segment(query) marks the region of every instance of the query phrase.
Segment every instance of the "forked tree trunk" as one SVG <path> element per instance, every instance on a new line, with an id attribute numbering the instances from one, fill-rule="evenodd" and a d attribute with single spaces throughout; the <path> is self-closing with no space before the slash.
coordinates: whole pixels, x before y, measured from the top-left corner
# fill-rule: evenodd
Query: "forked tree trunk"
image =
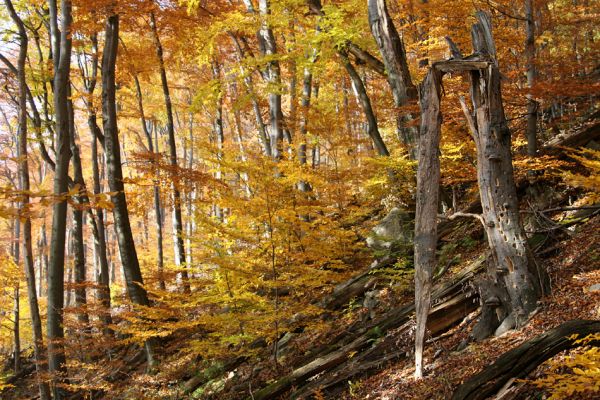
<path id="1" fill-rule="evenodd" d="M 102 65 L 102 103 L 106 161 L 109 187 L 112 194 L 114 226 L 119 248 L 120 255 L 128 293 L 134 303 L 145 306 L 150 306 L 147 294 L 143 286 L 143 280 L 130 223 L 124 187 L 117 123 L 116 102 L 115 71 L 118 47 L 119 23 L 119 15 L 111 15 L 107 20 Z M 155 346 L 152 340 L 146 340 L 145 345 L 147 362 L 151 366 L 154 362 L 154 356 Z"/>
<path id="2" fill-rule="evenodd" d="M 537 305 L 537 301 L 546 287 L 545 273 L 539 269 L 527 244 L 525 234 L 520 221 L 518 201 L 512 167 L 511 136 L 504 113 L 501 94 L 500 75 L 495 57 L 496 53 L 489 17 L 484 12 L 477 12 L 478 23 L 473 26 L 472 35 L 475 54 L 468 59 L 456 59 L 434 63 L 428 76 L 450 72 L 469 72 L 471 79 L 471 95 L 474 107 L 474 117 L 462 99 L 461 103 L 477 148 L 477 171 L 481 203 L 483 211 L 481 215 L 473 214 L 464 215 L 478 218 L 483 224 L 491 251 L 491 261 L 487 280 L 479 287 L 483 305 L 482 316 L 474 330 L 479 338 L 490 336 L 502 322 L 502 329 L 509 329 L 524 324 L 527 318 Z M 438 143 L 426 140 L 423 128 L 433 129 L 435 125 L 439 136 L 439 124 L 433 123 L 440 113 L 431 115 L 431 111 L 439 107 L 439 97 L 431 96 L 427 79 L 422 95 L 422 120 L 417 197 L 417 218 L 415 231 L 416 299 L 425 298 L 424 307 L 428 306 L 427 299 L 431 276 L 427 273 L 434 264 L 436 241 L 425 227 L 435 227 L 437 210 L 431 204 L 437 204 L 438 182 L 421 175 L 422 169 L 437 157 Z M 416 356 L 417 377 L 420 373 L 423 327 L 419 320 L 427 312 L 417 310 Z M 427 213 L 419 203 L 425 194 L 433 193 L 434 197 L 427 198 L 429 207 Z M 439 165 L 430 174 L 439 175 Z"/>

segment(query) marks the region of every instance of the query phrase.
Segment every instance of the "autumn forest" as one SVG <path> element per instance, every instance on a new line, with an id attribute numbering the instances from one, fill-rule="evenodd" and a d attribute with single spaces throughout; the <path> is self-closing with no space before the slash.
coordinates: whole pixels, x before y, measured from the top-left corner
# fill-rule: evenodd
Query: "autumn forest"
<path id="1" fill-rule="evenodd" d="M 600 395 L 600 6 L 599 0 L 0 0 L 0 399 L 84 399 L 317 399 L 593 399 Z"/>

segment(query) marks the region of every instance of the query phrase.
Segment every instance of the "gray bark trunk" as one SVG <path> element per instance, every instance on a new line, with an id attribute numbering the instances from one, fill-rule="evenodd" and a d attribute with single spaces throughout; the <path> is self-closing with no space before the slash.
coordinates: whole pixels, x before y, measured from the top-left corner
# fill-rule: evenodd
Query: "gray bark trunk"
<path id="1" fill-rule="evenodd" d="M 145 306 L 150 306 L 147 294 L 143 286 L 143 280 L 130 223 L 124 187 L 117 123 L 115 71 L 118 47 L 119 25 L 119 15 L 111 15 L 107 20 L 102 65 L 102 98 L 103 124 L 105 140 L 105 147 L 108 181 L 112 194 L 114 224 L 124 275 L 129 296 L 134 303 Z M 147 361 L 150 366 L 154 363 L 154 344 L 152 340 L 147 340 L 145 344 Z"/>
<path id="2" fill-rule="evenodd" d="M 400 108 L 417 99 L 417 91 L 412 81 L 409 70 L 403 41 L 395 27 L 389 14 L 385 0 L 368 0 L 368 8 L 370 27 L 383 59 L 387 74 L 387 79 L 393 94 L 395 105 Z M 416 128 L 407 124 L 415 118 L 406 112 L 400 112 L 397 119 L 399 135 L 409 151 L 412 158 L 416 158 L 418 132 Z"/>
<path id="3" fill-rule="evenodd" d="M 380 156 L 389 156 L 390 154 L 379 132 L 377 120 L 364 84 L 360 76 L 346 55 L 339 53 L 339 56 L 352 81 L 354 89 L 355 89 L 364 112 L 367 122 L 367 132 L 372 140 L 377 151 Z"/>
<path id="4" fill-rule="evenodd" d="M 525 44 L 527 86 L 530 91 L 535 83 L 536 70 L 535 63 L 535 23 L 533 5 L 533 0 L 525 0 L 526 37 Z M 527 140 L 527 154 L 534 157 L 537 153 L 537 120 L 538 104 L 534 99 L 532 94 L 528 94 L 527 99 L 528 103 L 527 108 L 527 130 L 526 134 Z"/>
<path id="5" fill-rule="evenodd" d="M 158 176 L 153 186 L 153 195 L 155 214 L 155 219 L 157 238 L 157 262 L 159 286 L 161 290 L 165 290 L 166 288 L 164 277 L 164 265 L 163 242 L 163 230 L 161 210 Z M 153 142 L 152 133 L 148 127 L 145 116 L 141 87 L 137 73 L 134 73 L 134 80 L 136 87 L 136 91 L 138 99 L 138 105 L 140 113 L 140 117 L 143 131 L 146 137 L 148 149 L 149 153 L 155 153 Z M 158 168 L 156 168 L 154 173 L 158 174 L 159 172 Z M 158 153 L 158 149 L 156 149 L 156 153 Z M 156 144 L 158 148 L 158 141 Z"/>
<path id="6" fill-rule="evenodd" d="M 72 237 L 73 245 L 74 275 L 75 291 L 75 304 L 78 309 L 77 317 L 79 322 L 84 325 L 86 331 L 89 324 L 89 317 L 86 309 L 87 303 L 86 284 L 86 270 L 85 253 L 83 229 L 83 205 L 84 201 L 83 197 L 86 196 L 86 188 L 84 180 L 79 148 L 76 143 L 75 134 L 74 110 L 72 100 L 68 99 L 68 104 L 70 135 L 69 133 L 73 170 L 74 182 L 79 188 L 79 193 L 76 197 L 79 207 L 73 207 L 72 211 L 73 215 L 73 233 Z"/>
<path id="7" fill-rule="evenodd" d="M 58 198 L 53 207 L 52 232 L 50 247 L 50 256 L 48 276 L 48 311 L 47 316 L 48 362 L 50 374 L 59 374 L 52 377 L 52 385 L 53 399 L 58 400 L 65 398 L 65 391 L 57 385 L 63 380 L 59 376 L 66 373 L 64 348 L 62 341 L 64 337 L 63 323 L 65 242 L 67 210 L 67 200 L 59 198 L 68 191 L 68 169 L 71 156 L 69 144 L 69 119 L 67 107 L 69 83 L 71 48 L 71 0 L 61 0 L 61 30 L 58 29 L 58 12 L 56 0 L 49 0 L 51 37 L 55 69 L 54 76 L 54 105 L 56 124 L 56 163 L 53 192 Z"/>
<path id="8" fill-rule="evenodd" d="M 28 154 L 27 123 L 27 88 L 25 66 L 28 48 L 28 40 L 25 26 L 15 10 L 10 0 L 5 0 L 6 7 L 11 18 L 18 27 L 20 43 L 17 67 L 17 74 L 19 89 L 19 111 L 18 148 L 17 155 L 20 160 L 18 167 L 19 179 L 19 187 L 22 192 L 20 207 L 20 213 L 24 213 L 23 218 L 23 254 L 28 293 L 28 299 L 32 324 L 34 356 L 36 367 L 40 398 L 44 400 L 50 399 L 50 392 L 48 384 L 40 378 L 40 374 L 44 372 L 43 337 L 37 297 L 32 246 L 31 221 L 29 214 L 29 194 L 30 188 Z M 19 366 L 20 357 L 19 310 L 19 292 L 17 287 L 15 291 L 15 370 Z M 19 256 L 19 235 L 17 232 L 16 236 L 17 244 L 14 252 L 17 265 Z M 15 224 L 21 224 L 18 219 Z"/>
<path id="9" fill-rule="evenodd" d="M 158 34 L 155 17 L 154 13 L 150 13 L 150 22 L 160 70 L 161 81 L 164 98 L 167 117 L 167 128 L 169 145 L 170 161 L 171 166 L 176 168 L 178 166 L 172 106 L 164 62 L 162 45 Z M 183 289 L 186 294 L 191 292 L 186 263 L 181 205 L 182 201 L 180 192 L 177 186 L 175 172 L 172 176 L 173 208 L 174 236 L 176 253 L 175 260 L 177 267 L 181 269 L 181 278 L 183 285 Z"/>

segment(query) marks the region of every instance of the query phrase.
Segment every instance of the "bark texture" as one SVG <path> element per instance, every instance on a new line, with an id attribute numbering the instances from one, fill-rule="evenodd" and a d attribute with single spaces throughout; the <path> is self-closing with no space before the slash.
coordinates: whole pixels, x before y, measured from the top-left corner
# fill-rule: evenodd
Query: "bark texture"
<path id="1" fill-rule="evenodd" d="M 32 245 L 31 219 L 29 213 L 29 200 L 30 182 L 28 156 L 27 101 L 28 89 L 25 70 L 28 47 L 28 38 L 24 23 L 15 10 L 11 0 L 5 0 L 6 8 L 11 18 L 18 28 L 20 44 L 17 66 L 17 75 L 19 91 L 18 104 L 19 108 L 18 119 L 18 138 L 17 155 L 20 161 L 18 166 L 19 188 L 22 192 L 19 208 L 19 218 L 23 219 L 23 258 L 27 285 L 30 316 L 32 325 L 34 358 L 36 362 L 36 367 L 40 398 L 44 400 L 50 399 L 50 392 L 48 384 L 40 379 L 39 375 L 45 371 L 44 363 L 45 359 L 43 348 L 43 336 L 37 296 Z M 18 287 L 15 291 L 14 319 L 15 323 L 14 333 L 15 341 L 15 374 L 20 367 L 19 299 L 19 292 Z M 14 250 L 15 261 L 19 264 L 19 234 L 17 230 L 15 237 L 16 243 Z M 20 220 L 16 220 L 16 225 L 20 224 Z"/>
<path id="2" fill-rule="evenodd" d="M 134 303 L 145 306 L 149 306 L 148 296 L 143 286 L 143 280 L 130 223 L 122 173 L 120 147 L 118 135 L 116 105 L 115 70 L 118 49 L 119 19 L 118 15 L 113 15 L 107 18 L 102 65 L 102 108 L 108 183 L 112 194 L 114 226 L 118 244 L 120 256 L 129 296 Z M 149 365 L 154 363 L 154 343 L 149 339 L 145 344 L 147 361 Z"/>
<path id="3" fill-rule="evenodd" d="M 437 244 L 437 216 L 440 181 L 439 141 L 440 142 L 442 116 L 440 108 L 441 86 L 441 72 L 431 68 L 422 86 L 421 109 L 422 114 L 418 160 L 415 228 L 414 248 L 415 260 L 415 294 L 416 316 L 415 351 L 415 377 L 422 377 L 422 357 L 427 317 L 430 307 L 430 295 L 432 280 L 432 274 L 437 261 L 435 255 Z"/>
<path id="4" fill-rule="evenodd" d="M 56 155 L 54 185 L 53 191 L 56 198 L 53 208 L 52 229 L 48 278 L 48 308 L 47 319 L 48 359 L 49 371 L 53 374 L 52 391 L 54 400 L 59 400 L 65 397 L 64 390 L 58 386 L 61 380 L 60 376 L 66 372 L 64 348 L 63 310 L 64 304 L 64 273 L 67 203 L 65 196 L 68 190 L 68 169 L 71 156 L 69 134 L 69 118 L 67 105 L 68 101 L 71 48 L 71 29 L 72 17 L 71 12 L 72 6 L 70 0 L 61 0 L 61 31 L 58 27 L 58 10 L 56 0 L 49 0 L 51 37 L 54 66 L 54 106 L 56 125 Z"/>
<path id="5" fill-rule="evenodd" d="M 574 320 L 565 323 L 538 336 L 503 354 L 493 363 L 458 387 L 451 400 L 482 400 L 493 395 L 506 385 L 512 379 L 524 379 L 540 365 L 544 362 L 562 351 L 581 346 L 576 340 L 600 332 L 600 321 L 580 320 Z M 588 345 L 596 346 L 600 344 L 597 339 Z M 572 336 L 577 335 L 577 339 Z"/>
<path id="6" fill-rule="evenodd" d="M 164 61 L 163 49 L 158 32 L 154 13 L 150 13 L 150 22 L 159 65 L 161 80 L 167 118 L 167 128 L 169 148 L 169 156 L 170 164 L 173 168 L 172 178 L 173 208 L 173 223 L 175 247 L 175 263 L 181 270 L 180 274 L 185 294 L 191 292 L 186 262 L 181 205 L 182 201 L 180 192 L 175 178 L 178 165 L 177 156 L 177 148 L 175 139 L 174 124 L 172 105 Z"/>

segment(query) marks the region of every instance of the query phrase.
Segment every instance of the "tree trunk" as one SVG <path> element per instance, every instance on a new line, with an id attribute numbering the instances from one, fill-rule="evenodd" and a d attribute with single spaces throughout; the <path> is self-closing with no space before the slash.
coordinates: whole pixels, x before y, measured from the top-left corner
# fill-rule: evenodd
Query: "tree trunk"
<path id="1" fill-rule="evenodd" d="M 392 91 L 396 107 L 401 107 L 417 99 L 417 91 L 412 81 L 410 74 L 406 57 L 406 53 L 403 42 L 395 27 L 389 14 L 385 0 L 368 0 L 368 11 L 371 30 L 381 53 L 387 73 L 387 79 Z M 398 127 L 400 135 L 412 158 L 416 158 L 417 150 L 416 144 L 418 131 L 415 127 L 406 124 L 414 118 L 409 113 L 402 113 L 398 117 Z"/>
<path id="2" fill-rule="evenodd" d="M 437 216 L 440 180 L 439 144 L 442 118 L 440 108 L 441 86 L 441 73 L 431 68 L 422 86 L 421 103 L 421 123 L 418 164 L 414 247 L 415 269 L 415 293 L 416 315 L 415 352 L 415 377 L 422 377 L 422 358 L 427 318 L 430 307 L 430 296 L 433 270 L 436 265 L 435 253 L 437 245 Z"/>
<path id="3" fill-rule="evenodd" d="M 371 104 L 370 99 L 366 91 L 363 81 L 345 54 L 338 53 L 340 58 L 352 81 L 356 94 L 365 114 L 367 121 L 367 133 L 370 136 L 377 151 L 380 156 L 389 156 L 390 154 L 381 136 L 379 131 L 376 117 Z"/>
<path id="4" fill-rule="evenodd" d="M 147 294 L 143 286 L 143 280 L 130 224 L 126 198 L 124 188 L 117 123 L 116 102 L 115 71 L 118 47 L 119 23 L 119 15 L 111 15 L 107 20 L 102 65 L 102 99 L 103 121 L 108 182 L 112 196 L 114 225 L 120 252 L 120 256 L 129 296 L 134 303 L 145 306 L 150 306 Z M 145 344 L 147 361 L 149 365 L 154 364 L 154 344 L 152 340 L 147 340 Z"/>
<path id="5" fill-rule="evenodd" d="M 155 214 L 155 220 L 157 235 L 157 262 L 159 286 L 161 290 L 165 290 L 166 288 L 164 277 L 164 266 L 163 243 L 163 231 L 161 210 L 159 181 L 158 180 L 159 169 L 157 167 L 154 172 L 158 175 L 157 176 L 153 186 L 153 195 Z M 136 91 L 138 99 L 138 104 L 142 128 L 147 140 L 148 151 L 155 157 L 158 153 L 158 139 L 156 145 L 156 154 L 154 148 L 152 134 L 148 127 L 145 116 L 141 87 L 137 73 L 134 73 L 134 80 L 136 87 Z M 155 163 L 154 158 L 153 159 L 153 163 Z"/>
<path id="6" fill-rule="evenodd" d="M 83 196 L 87 196 L 82 167 L 79 148 L 76 143 L 75 134 L 74 110 L 72 100 L 68 99 L 68 104 L 70 135 L 69 134 L 72 159 L 74 182 L 78 187 L 79 193 L 76 197 L 79 207 L 73 207 L 72 211 L 73 215 L 73 234 L 72 236 L 73 244 L 75 297 L 75 304 L 78 309 L 77 317 L 79 322 L 84 326 L 84 330 L 87 330 L 89 323 L 89 317 L 86 309 L 87 305 L 86 282 L 86 269 L 83 226 L 83 208 L 84 201 Z"/>
<path id="7" fill-rule="evenodd" d="M 22 192 L 19 208 L 19 217 L 16 221 L 16 227 L 20 227 L 20 219 L 23 219 L 23 255 L 33 336 L 33 345 L 39 391 L 41 400 L 50 400 L 50 392 L 48 384 L 41 379 L 40 375 L 45 372 L 43 348 L 43 336 L 37 298 L 32 244 L 31 225 L 31 219 L 29 213 L 29 200 L 30 182 L 29 177 L 27 125 L 27 97 L 28 91 L 25 67 L 28 48 L 28 40 L 25 25 L 15 10 L 11 0 L 5 0 L 7 10 L 11 18 L 18 28 L 20 42 L 17 69 L 17 74 L 19 89 L 19 112 L 18 119 L 19 123 L 17 156 L 20 161 L 18 165 L 19 183 L 19 188 Z M 19 320 L 19 291 L 18 286 L 15 292 L 15 370 L 20 369 L 20 343 Z M 17 266 L 19 262 L 19 233 L 17 229 L 15 240 L 14 255 Z"/>
<path id="8" fill-rule="evenodd" d="M 48 347 L 48 362 L 50 374 L 55 374 L 52 379 L 52 390 L 54 400 L 60 400 L 64 398 L 65 392 L 59 385 L 63 379 L 61 375 L 66 373 L 64 346 L 62 342 L 64 338 L 63 324 L 65 243 L 67 210 L 67 201 L 63 197 L 68 190 L 68 170 L 70 158 L 69 119 L 67 104 L 68 99 L 71 50 L 71 25 L 72 19 L 71 10 L 72 6 L 70 0 L 61 0 L 61 30 L 58 29 L 58 12 L 56 0 L 49 0 L 51 38 L 54 63 L 54 105 L 56 124 L 56 164 L 54 180 L 54 194 L 57 198 L 53 207 L 52 233 L 50 247 L 50 256 L 48 276 L 47 325 Z"/>
<path id="9" fill-rule="evenodd" d="M 267 20 L 270 14 L 270 7 L 269 0 L 259 0 L 259 12 L 262 21 L 261 28 L 258 33 L 259 47 L 263 56 L 269 57 L 265 74 L 268 84 L 274 87 L 270 89 L 269 97 L 270 129 L 270 141 L 272 157 L 276 160 L 280 159 L 282 155 L 283 125 L 282 116 L 281 95 L 279 92 L 279 86 L 281 83 L 279 62 L 274 58 L 277 54 L 276 41 L 272 30 Z"/>
<path id="10" fill-rule="evenodd" d="M 175 168 L 178 166 L 172 106 L 164 62 L 162 45 L 158 34 L 155 17 L 154 13 L 150 13 L 150 25 L 152 30 L 154 42 L 159 63 L 161 81 L 164 98 L 167 117 L 167 127 L 171 166 Z M 176 178 L 176 168 L 172 175 L 173 208 L 174 236 L 176 252 L 175 257 L 176 266 L 181 269 L 181 277 L 185 294 L 191 292 L 186 263 L 181 206 L 181 195 L 177 185 Z"/>
<path id="11" fill-rule="evenodd" d="M 535 83 L 536 72 L 535 61 L 535 23 L 533 5 L 533 0 L 525 0 L 526 37 L 525 44 L 526 68 L 527 88 L 531 91 Z M 527 140 L 527 154 L 530 156 L 535 156 L 537 152 L 537 120 L 538 104 L 530 92 L 527 96 L 527 130 L 526 134 Z"/>
<path id="12" fill-rule="evenodd" d="M 97 232 L 94 233 L 94 246 L 97 259 L 99 264 L 98 285 L 97 296 L 102 307 L 99 317 L 104 327 L 104 332 L 107 336 L 112 335 L 113 331 L 109 327 L 112 323 L 109 272 L 109 266 L 104 211 L 101 207 L 96 209 Z M 93 132 L 101 131 L 97 124 L 95 111 L 89 109 L 88 122 L 89 129 L 92 133 L 91 138 L 91 152 L 92 168 L 93 190 L 94 194 L 98 195 L 102 192 L 100 183 L 101 181 L 99 165 L 101 161 L 99 157 L 97 145 L 98 140 L 98 135 Z"/>
<path id="13" fill-rule="evenodd" d="M 542 271 L 537 271 L 537 267 L 526 241 L 526 236 L 521 224 L 512 164 L 511 143 L 511 134 L 504 113 L 502 101 L 500 74 L 495 60 L 486 68 L 471 71 L 471 93 L 475 118 L 470 124 L 477 150 L 478 179 L 484 227 L 497 273 L 492 276 L 492 280 L 505 287 L 509 298 L 508 304 L 504 304 L 509 318 L 513 317 L 515 326 L 521 326 L 529 315 L 536 307 L 543 288 Z M 488 54 L 495 59 L 495 51 L 489 19 L 484 13 L 478 13 L 479 23 L 473 27 L 474 47 L 481 54 Z"/>
<path id="14" fill-rule="evenodd" d="M 20 329 L 20 292 L 19 288 L 20 284 L 20 280 L 17 276 L 17 281 L 13 293 L 14 293 L 13 314 L 13 341 L 14 339 L 13 354 L 14 359 L 13 365 L 13 369 L 15 376 L 21 371 L 21 352 Z M 20 219 L 16 218 L 11 221 L 11 251 L 14 262 L 18 266 L 20 262 Z"/>

